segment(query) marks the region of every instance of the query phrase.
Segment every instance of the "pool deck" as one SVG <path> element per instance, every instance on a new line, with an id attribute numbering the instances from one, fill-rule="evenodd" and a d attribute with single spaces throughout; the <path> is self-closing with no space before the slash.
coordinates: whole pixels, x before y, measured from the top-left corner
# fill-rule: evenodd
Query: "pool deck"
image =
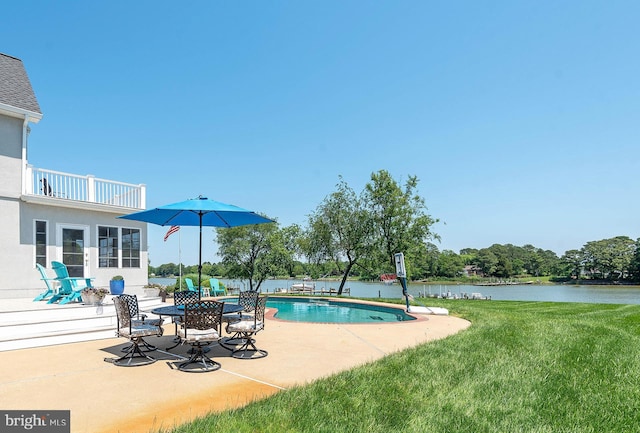
<path id="1" fill-rule="evenodd" d="M 392 353 L 430 341 L 443 338 L 466 329 L 471 322 L 451 316 L 421 315 L 415 321 L 360 324 L 320 324 L 287 322 L 273 318 L 274 309 L 269 309 L 265 330 L 256 335 L 256 345 L 270 352 L 266 359 L 242 360 L 232 358 L 229 351 L 217 345 L 213 345 L 209 355 L 222 364 L 222 369 L 213 372 L 192 374 L 172 369 L 169 364 L 182 359 L 190 346 L 180 346 L 172 350 L 151 352 L 158 360 L 155 364 L 131 368 L 117 367 L 103 359 L 115 357 L 128 342 L 123 337 L 45 347 L 0 352 L 0 362 L 3 368 L 0 377 L 0 410 L 71 410 L 71 433 L 105 433 L 109 432 L 146 433 L 180 424 L 211 412 L 240 407 L 251 401 L 267 397 L 283 390 L 310 382 L 381 358 Z M 172 344 L 174 328 L 170 323 L 165 326 L 165 336 L 147 339 L 162 349 Z"/>

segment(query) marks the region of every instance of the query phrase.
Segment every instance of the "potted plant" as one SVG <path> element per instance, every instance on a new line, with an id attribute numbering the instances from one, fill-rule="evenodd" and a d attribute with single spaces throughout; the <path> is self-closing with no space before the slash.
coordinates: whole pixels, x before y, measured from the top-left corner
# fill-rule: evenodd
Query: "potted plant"
<path id="1" fill-rule="evenodd" d="M 114 295 L 119 295 L 123 294 L 124 290 L 124 278 L 120 275 L 115 275 L 110 281 L 110 293 Z"/>
<path id="2" fill-rule="evenodd" d="M 160 292 L 163 288 L 163 286 L 159 284 L 151 283 L 149 283 L 143 287 L 145 295 L 145 297 L 155 297 L 159 296 Z"/>
<path id="3" fill-rule="evenodd" d="M 100 288 L 88 287 L 81 290 L 81 296 L 83 303 L 90 305 L 102 305 L 103 301 L 105 297 L 109 292 L 106 288 Z"/>

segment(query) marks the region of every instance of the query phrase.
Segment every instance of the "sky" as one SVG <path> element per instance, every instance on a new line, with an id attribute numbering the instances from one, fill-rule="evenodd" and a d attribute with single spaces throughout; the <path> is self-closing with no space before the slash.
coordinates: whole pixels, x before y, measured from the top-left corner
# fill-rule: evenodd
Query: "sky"
<path id="1" fill-rule="evenodd" d="M 640 55 L 640 1 L 452 1 L 296 1 L 70 1 L 31 1 L 5 3 L 0 31 L 0 52 L 22 59 L 44 116 L 31 130 L 27 160 L 35 167 L 147 186 L 147 208 L 203 196 L 268 215 L 282 225 L 306 225 L 307 218 L 335 188 L 341 177 L 356 191 L 361 191 L 373 172 L 385 169 L 402 185 L 412 174 L 419 178 L 418 193 L 425 199 L 428 214 L 440 221 L 431 228 L 440 238 L 438 249 L 486 248 L 494 244 L 530 245 L 561 254 L 591 241 L 619 236 L 640 237 Z M 197 228 L 186 227 L 163 242 L 167 227 L 149 226 L 149 257 L 152 266 L 168 263 L 198 264 Z M 203 261 L 218 262 L 213 229 L 204 228 Z"/>

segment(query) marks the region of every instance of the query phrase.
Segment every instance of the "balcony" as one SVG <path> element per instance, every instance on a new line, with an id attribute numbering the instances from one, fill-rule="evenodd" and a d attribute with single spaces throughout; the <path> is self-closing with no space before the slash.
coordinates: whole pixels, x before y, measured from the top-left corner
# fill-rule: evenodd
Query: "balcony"
<path id="1" fill-rule="evenodd" d="M 146 203 L 146 186 L 142 184 L 130 184 L 97 178 L 91 175 L 82 176 L 43 169 L 38 169 L 28 165 L 26 169 L 23 196 L 26 200 L 46 204 L 69 207 L 80 207 L 96 209 L 102 209 L 107 211 L 140 210 L 145 209 Z"/>

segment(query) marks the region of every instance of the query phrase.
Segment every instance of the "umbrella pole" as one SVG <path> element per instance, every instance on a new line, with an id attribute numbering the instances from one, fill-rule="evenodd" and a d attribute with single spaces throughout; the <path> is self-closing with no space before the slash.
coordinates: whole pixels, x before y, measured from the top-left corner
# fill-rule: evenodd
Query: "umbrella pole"
<path id="1" fill-rule="evenodd" d="M 198 300 L 201 300 L 201 287 L 202 265 L 202 223 L 203 213 L 199 211 L 199 231 L 200 229 L 199 236 L 199 255 L 198 278 Z"/>

